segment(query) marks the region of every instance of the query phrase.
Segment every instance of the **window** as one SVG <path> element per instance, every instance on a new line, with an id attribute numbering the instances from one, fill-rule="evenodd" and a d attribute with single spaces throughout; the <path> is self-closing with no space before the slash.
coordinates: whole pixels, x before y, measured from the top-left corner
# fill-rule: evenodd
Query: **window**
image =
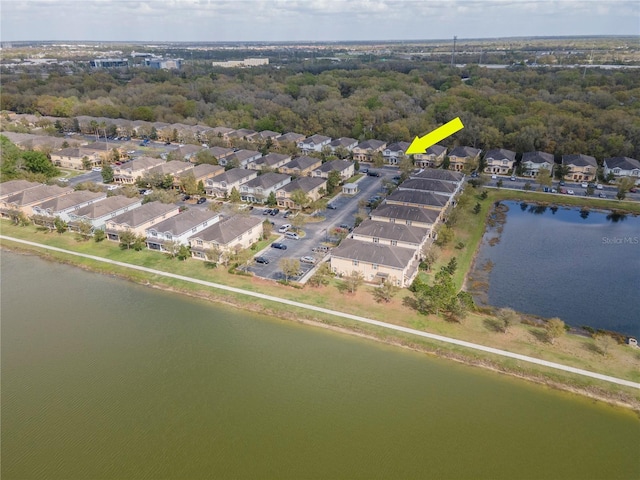
<path id="1" fill-rule="evenodd" d="M 409 220 L 407 220 L 406 223 L 406 225 L 411 226 L 412 222 Z"/>
<path id="2" fill-rule="evenodd" d="M 203 245 L 203 241 L 201 240 L 196 240 L 196 244 L 200 246 Z"/>
<path id="3" fill-rule="evenodd" d="M 208 221 L 206 221 L 203 223 L 203 227 L 206 227 L 208 225 Z"/>
<path id="4" fill-rule="evenodd" d="M 379 238 L 374 237 L 373 239 L 373 243 L 379 243 Z"/>
<path id="5" fill-rule="evenodd" d="M 378 269 L 378 265 L 377 264 L 373 264 L 372 266 L 373 270 L 377 270 Z"/>
<path id="6" fill-rule="evenodd" d="M 397 246 L 397 241 L 395 240 L 391 240 L 391 245 L 393 246 Z"/>
<path id="7" fill-rule="evenodd" d="M 359 261 L 357 260 L 353 260 L 353 266 L 357 266 L 359 265 Z"/>

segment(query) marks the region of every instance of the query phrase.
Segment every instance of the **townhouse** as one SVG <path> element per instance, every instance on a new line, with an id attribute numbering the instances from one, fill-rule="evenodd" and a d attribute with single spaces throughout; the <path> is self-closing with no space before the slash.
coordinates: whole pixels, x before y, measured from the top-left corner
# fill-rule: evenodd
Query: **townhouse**
<path id="1" fill-rule="evenodd" d="M 449 196 L 416 190 L 396 190 L 384 199 L 384 204 L 401 205 L 422 208 L 428 208 L 433 210 L 440 211 L 448 208 L 451 202 L 452 197 Z"/>
<path id="2" fill-rule="evenodd" d="M 224 157 L 218 159 L 219 165 L 224 166 L 233 165 L 231 166 L 246 168 L 249 163 L 257 160 L 262 157 L 262 153 L 258 151 L 248 150 L 238 150 Z"/>
<path id="3" fill-rule="evenodd" d="M 352 151 L 354 161 L 365 162 L 371 162 L 375 153 L 381 153 L 386 146 L 386 142 L 381 141 L 379 140 L 371 139 L 359 143 Z"/>
<path id="4" fill-rule="evenodd" d="M 612 175 L 617 178 L 624 177 L 631 177 L 635 179 L 637 185 L 640 181 L 640 161 L 627 157 L 610 157 L 603 160 L 603 170 L 605 177 Z"/>
<path id="5" fill-rule="evenodd" d="M 283 187 L 277 190 L 276 195 L 277 203 L 280 208 L 295 209 L 301 209 L 303 206 L 297 205 L 291 198 L 291 196 L 297 189 L 305 193 L 310 201 L 317 201 L 326 191 L 327 183 L 326 179 L 317 177 L 300 177 L 290 182 Z"/>
<path id="6" fill-rule="evenodd" d="M 549 153 L 538 151 L 531 152 L 525 152 L 521 160 L 521 163 L 523 171 L 523 176 L 532 177 L 537 177 L 541 169 L 545 169 L 551 174 L 553 174 L 554 164 L 554 156 Z"/>
<path id="7" fill-rule="evenodd" d="M 434 145 L 429 147 L 428 147 L 425 153 L 415 154 L 413 155 L 414 159 L 414 165 L 419 168 L 425 168 L 429 167 L 436 168 L 440 166 L 443 162 L 446 156 L 447 150 L 445 147 L 438 145 Z"/>
<path id="8" fill-rule="evenodd" d="M 239 192 L 241 185 L 257 177 L 258 175 L 258 171 L 240 168 L 233 168 L 225 172 L 212 178 L 207 179 L 205 183 L 205 191 L 208 196 L 218 197 L 219 198 L 228 197 L 234 188 Z"/>
<path id="9" fill-rule="evenodd" d="M 209 226 L 218 222 L 220 218 L 219 213 L 206 209 L 189 209 L 149 227 L 145 231 L 147 247 L 151 250 L 162 251 L 170 251 L 167 247 L 167 242 L 174 242 L 181 245 L 189 245 L 188 238 L 200 232 Z"/>
<path id="10" fill-rule="evenodd" d="M 406 225 L 432 230 L 441 218 L 442 212 L 438 210 L 397 204 L 383 203 L 370 213 L 371 220 L 395 223 L 402 223 Z"/>
<path id="11" fill-rule="evenodd" d="M 113 167 L 113 177 L 115 183 L 126 184 L 130 185 L 135 184 L 137 180 L 141 178 L 152 169 L 164 163 L 164 160 L 150 157 L 145 157 L 143 156 L 121 165 Z"/>
<path id="12" fill-rule="evenodd" d="M 295 176 L 306 176 L 310 175 L 312 171 L 319 167 L 322 163 L 322 160 L 318 158 L 306 156 L 300 156 L 287 163 L 279 168 L 280 172 Z"/>
<path id="13" fill-rule="evenodd" d="M 386 146 L 382 153 L 386 163 L 390 165 L 397 165 L 403 159 L 407 157 L 406 152 L 410 145 L 410 143 L 406 142 L 396 142 Z"/>
<path id="14" fill-rule="evenodd" d="M 449 154 L 449 169 L 456 171 L 461 171 L 465 169 L 473 169 L 477 168 L 481 151 L 482 150 L 467 146 L 457 146 Z"/>
<path id="15" fill-rule="evenodd" d="M 106 192 L 93 192 L 86 190 L 79 190 L 41 202 L 32 206 L 32 217 L 34 223 L 52 225 L 54 220 L 58 217 L 66 222 L 70 220 L 70 214 L 82 208 L 104 199 L 106 199 Z"/>
<path id="16" fill-rule="evenodd" d="M 366 219 L 355 229 L 349 237 L 359 241 L 377 243 L 397 247 L 407 248 L 415 250 L 423 247 L 430 237 L 430 230 L 398 223 L 383 222 Z"/>
<path id="17" fill-rule="evenodd" d="M 138 197 L 129 198 L 121 195 L 116 195 L 80 208 L 68 214 L 69 219 L 68 221 L 69 229 L 78 231 L 78 227 L 81 222 L 87 222 L 91 224 L 93 230 L 104 229 L 107 221 L 117 216 L 142 206 L 142 199 Z"/>
<path id="18" fill-rule="evenodd" d="M 305 154 L 312 152 L 321 152 L 324 146 L 328 146 L 331 141 L 331 138 L 323 135 L 316 134 L 303 140 L 298 141 L 297 144 L 298 148 Z"/>
<path id="19" fill-rule="evenodd" d="M 243 201 L 251 203 L 265 203 L 272 192 L 275 196 L 277 190 L 288 184 L 291 180 L 291 175 L 270 172 L 261 175 L 241 185 L 239 192 Z"/>
<path id="20" fill-rule="evenodd" d="M 334 154 L 341 149 L 347 152 L 351 152 L 358 144 L 358 141 L 355 139 L 347 137 L 340 137 L 340 138 L 333 140 L 328 145 L 329 150 Z"/>
<path id="21" fill-rule="evenodd" d="M 569 168 L 567 176 L 574 181 L 587 181 L 587 182 L 595 180 L 598 166 L 595 158 L 594 157 L 582 154 L 574 154 L 570 155 L 562 155 L 562 165 Z"/>
<path id="22" fill-rule="evenodd" d="M 459 186 L 454 183 L 431 179 L 419 178 L 410 178 L 398 186 L 397 190 L 402 191 L 411 190 L 415 191 L 428 192 L 449 197 L 457 193 Z"/>
<path id="23" fill-rule="evenodd" d="M 291 156 L 283 154 L 275 153 L 269 153 L 248 164 L 247 163 L 247 168 L 255 170 L 273 170 L 277 169 L 281 167 L 292 160 Z"/>
<path id="24" fill-rule="evenodd" d="M 236 215 L 220 221 L 204 229 L 198 233 L 189 237 L 189 243 L 191 250 L 191 254 L 193 258 L 214 262 L 220 262 L 222 257 L 239 249 L 245 249 L 250 247 L 261 239 L 263 235 L 263 222 L 261 218 L 253 216 Z"/>
<path id="25" fill-rule="evenodd" d="M 199 185 L 202 182 L 203 189 L 206 181 L 224 173 L 224 168 L 218 165 L 201 164 L 177 174 L 174 178 L 174 183 L 173 185 L 174 189 L 184 190 L 184 186 L 192 177 L 192 181 L 195 185 Z"/>
<path id="26" fill-rule="evenodd" d="M 328 179 L 330 172 L 335 171 L 339 174 L 341 181 L 343 182 L 352 177 L 355 172 L 354 162 L 343 160 L 332 160 L 334 161 L 329 161 L 322 164 L 311 172 L 311 176 Z"/>
<path id="27" fill-rule="evenodd" d="M 109 219 L 105 223 L 105 231 L 107 239 L 118 242 L 120 241 L 120 235 L 122 232 L 129 231 L 139 236 L 145 234 L 146 229 L 155 224 L 177 215 L 180 211 L 178 205 L 172 204 L 166 204 L 159 202 L 149 202 L 139 207 L 118 215 Z"/>
<path id="28" fill-rule="evenodd" d="M 499 174 L 504 175 L 513 172 L 516 159 L 516 152 L 505 149 L 494 149 L 487 152 L 484 158 L 485 162 L 484 173 Z"/>
<path id="29" fill-rule="evenodd" d="M 47 185 L 41 184 L 41 185 L 16 192 L 8 195 L 0 201 L 0 210 L 6 217 L 10 212 L 19 211 L 30 217 L 33 215 L 33 207 L 49 200 L 68 195 L 75 191 L 69 187 L 60 187 L 56 185 Z"/>
<path id="30" fill-rule="evenodd" d="M 3 200 L 8 197 L 27 190 L 33 188 L 43 185 L 39 183 L 20 179 L 21 180 L 12 180 L 5 182 L 0 183 L 0 200 Z"/>

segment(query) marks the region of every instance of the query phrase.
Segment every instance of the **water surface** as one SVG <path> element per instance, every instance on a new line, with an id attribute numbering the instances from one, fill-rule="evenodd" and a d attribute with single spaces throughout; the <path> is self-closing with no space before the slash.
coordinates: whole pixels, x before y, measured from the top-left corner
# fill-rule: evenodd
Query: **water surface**
<path id="1" fill-rule="evenodd" d="M 501 479 L 584 478 L 639 478 L 640 421 L 633 413 L 485 371 L 357 338 L 208 304 L 27 256 L 1 252 L 2 371 L 2 479 L 125 479 L 272 478 L 279 479 L 472 478 Z"/>

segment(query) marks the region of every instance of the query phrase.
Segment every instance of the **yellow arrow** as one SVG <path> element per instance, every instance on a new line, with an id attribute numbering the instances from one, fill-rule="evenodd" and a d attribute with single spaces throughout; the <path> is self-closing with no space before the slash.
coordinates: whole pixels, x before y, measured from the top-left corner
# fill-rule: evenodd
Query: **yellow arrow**
<path id="1" fill-rule="evenodd" d="M 446 138 L 464 128 L 464 126 L 459 117 L 452 120 L 424 136 L 420 138 L 416 137 L 406 151 L 406 155 L 425 153 L 427 148 Z"/>

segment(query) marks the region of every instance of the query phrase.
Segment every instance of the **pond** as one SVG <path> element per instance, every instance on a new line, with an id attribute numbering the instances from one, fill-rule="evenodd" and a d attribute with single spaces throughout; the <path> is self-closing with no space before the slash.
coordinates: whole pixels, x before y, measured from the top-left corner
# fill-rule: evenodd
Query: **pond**
<path id="1" fill-rule="evenodd" d="M 640 336 L 640 217 L 578 208 L 554 207 L 508 201 L 500 203 L 499 208 L 493 212 L 478 252 L 469 284 L 478 302 L 498 307 L 510 307 L 521 312 L 548 318 L 559 317 L 572 326 L 585 326 L 619 332 L 627 335 Z"/>

